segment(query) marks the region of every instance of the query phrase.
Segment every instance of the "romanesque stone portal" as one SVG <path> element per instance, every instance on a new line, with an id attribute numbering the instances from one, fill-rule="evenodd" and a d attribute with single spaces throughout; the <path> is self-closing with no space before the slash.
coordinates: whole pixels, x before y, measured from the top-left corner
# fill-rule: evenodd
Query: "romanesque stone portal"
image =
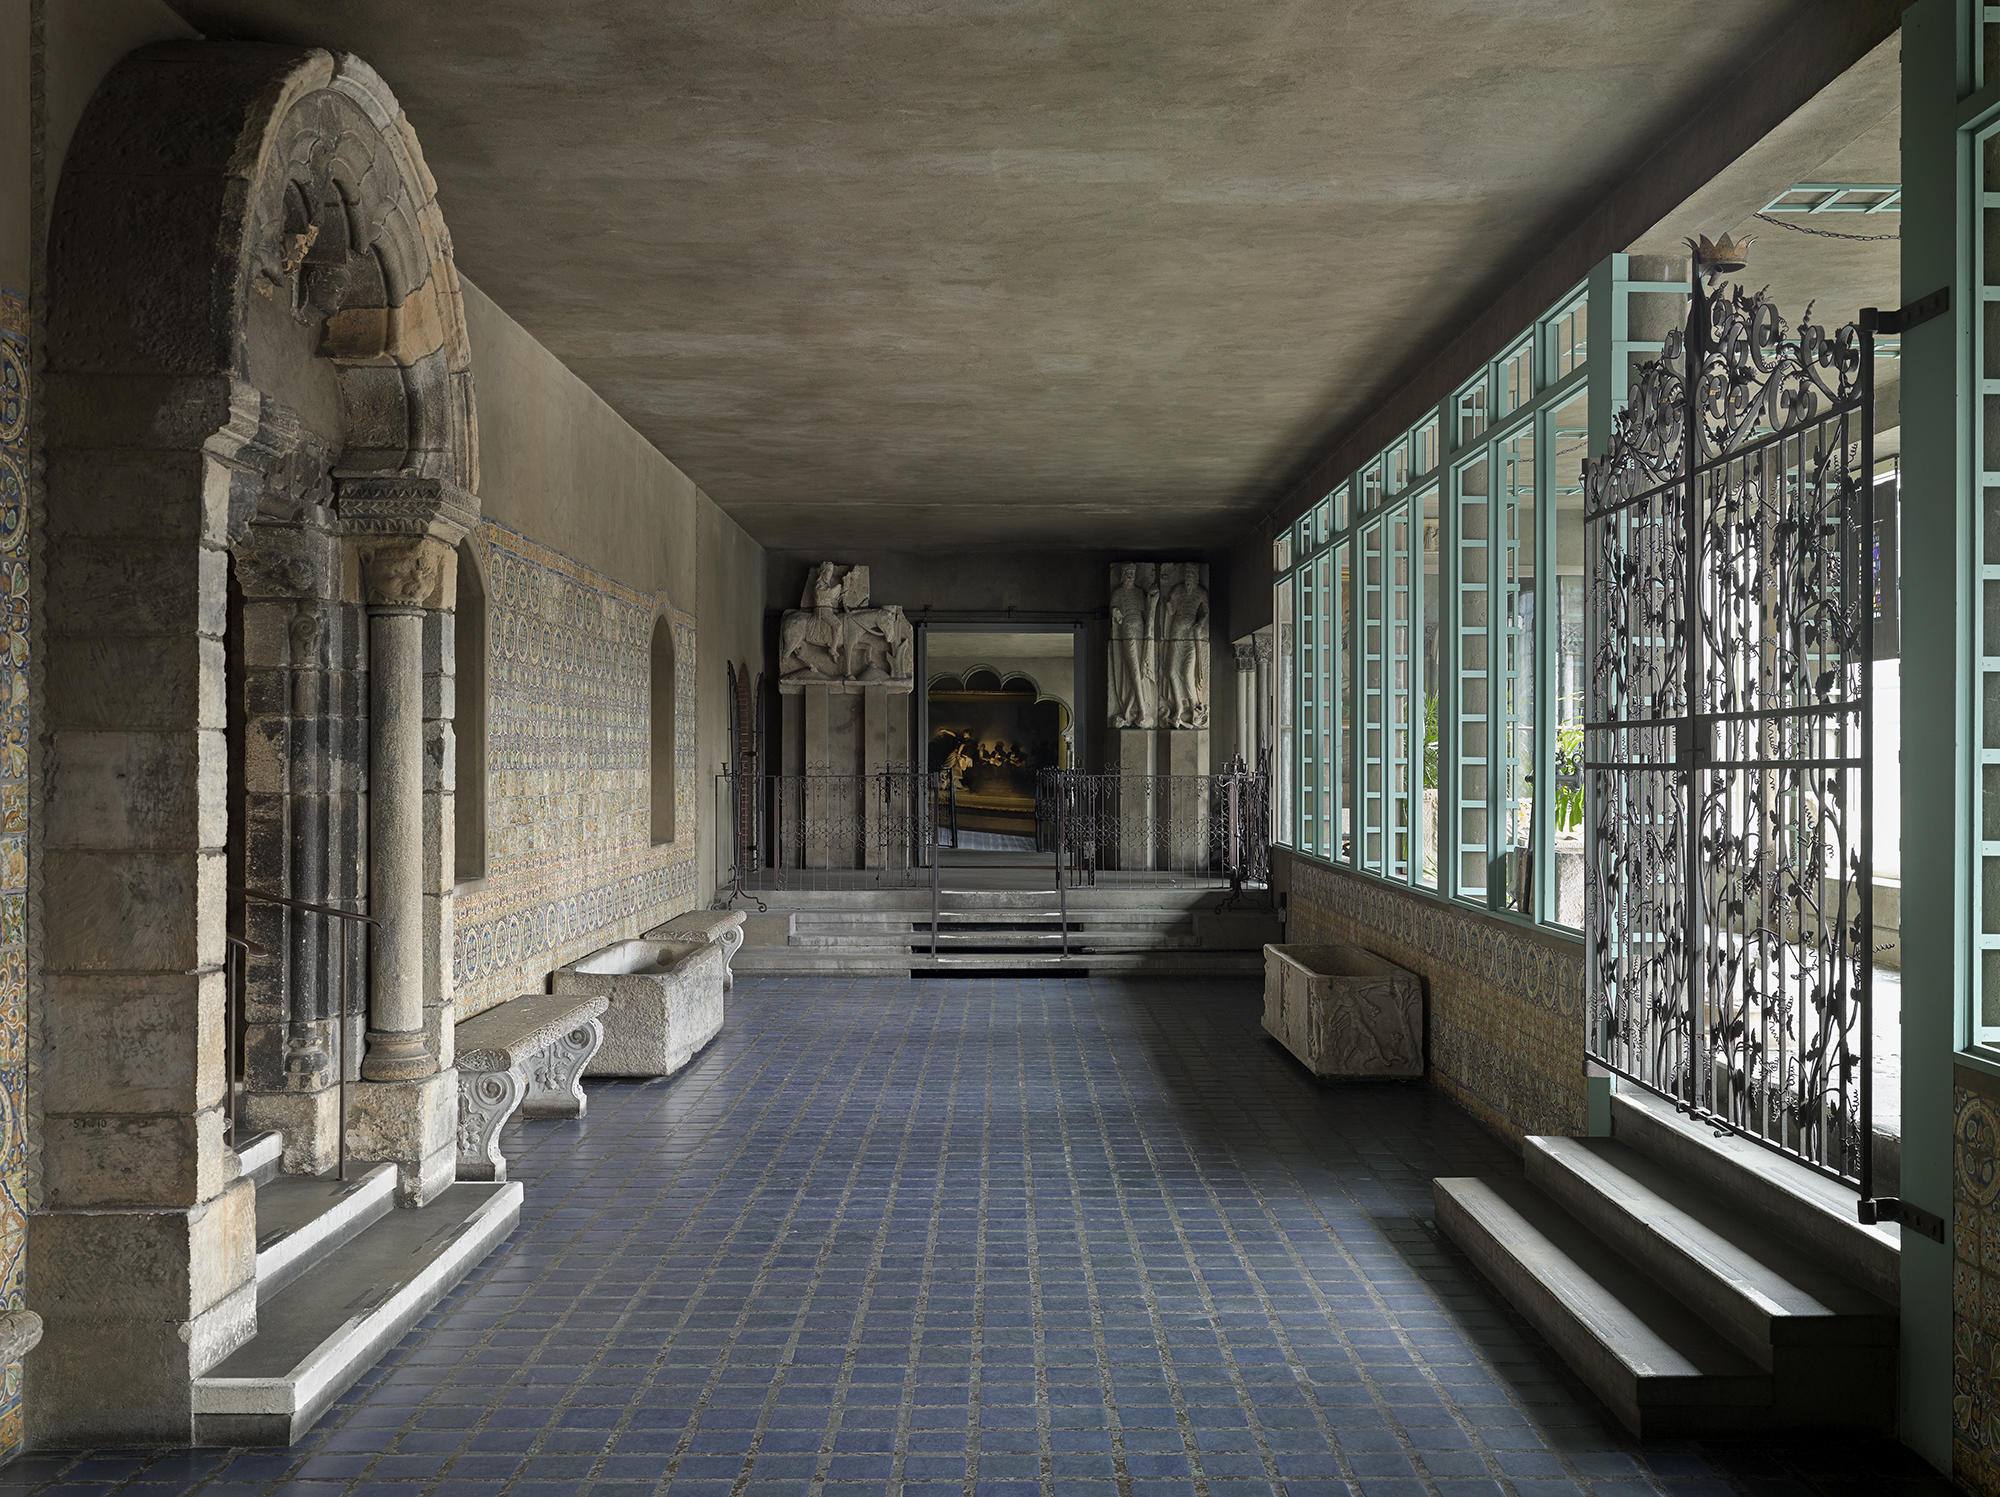
<path id="1" fill-rule="evenodd" d="M 32 1411 L 39 1442 L 191 1438 L 191 1383 L 256 1331 L 254 1190 L 227 1140 L 235 1059 L 224 1018 L 226 937 L 234 925 L 252 940 L 242 1030 L 243 1121 L 284 1130 L 289 1169 L 323 1168 L 339 1149 L 338 1079 L 347 1076 L 349 1157 L 395 1161 L 405 1201 L 427 1201 L 452 1181 L 457 1087 L 451 1025 L 453 548 L 479 516 L 470 351 L 450 243 L 415 137 L 383 80 L 355 57 L 280 46 L 210 42 L 147 47 L 122 61 L 97 93 L 71 144 L 51 220 L 49 262 L 49 665 L 42 737 L 47 793 L 41 1156 L 29 1257 L 33 1297 L 48 1321 Z M 367 911 L 373 937 L 341 945 L 328 919 L 302 905 Z"/>

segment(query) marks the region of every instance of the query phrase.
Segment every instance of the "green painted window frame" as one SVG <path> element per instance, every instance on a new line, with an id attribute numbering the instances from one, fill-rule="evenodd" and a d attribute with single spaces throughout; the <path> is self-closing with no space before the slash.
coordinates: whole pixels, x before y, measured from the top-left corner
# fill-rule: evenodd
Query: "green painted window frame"
<path id="1" fill-rule="evenodd" d="M 1496 870 L 1502 770 L 1510 737 L 1532 755 L 1519 769 L 1539 786 L 1554 784 L 1557 651 L 1553 621 L 1554 594 L 1540 598 L 1541 582 L 1555 583 L 1556 505 L 1548 500 L 1554 413 L 1585 395 L 1591 451 L 1604 447 L 1633 353 L 1649 351 L 1624 337 L 1625 256 L 1612 256 L 1500 349 L 1404 433 L 1353 471 L 1307 512 L 1316 522 L 1295 531 L 1296 547 L 1274 581 L 1288 584 L 1300 639 L 1306 633 L 1303 598 L 1309 573 L 1316 607 L 1312 681 L 1301 649 L 1294 697 L 1322 709 L 1311 728 L 1311 763 L 1327 793 L 1310 811 L 1301 803 L 1278 840 L 1304 856 L 1570 936 L 1580 933 L 1554 919 L 1553 815 L 1538 816 L 1534 833 L 1532 915 L 1509 907 L 1507 878 Z M 1501 448 L 1524 437 L 1531 442 L 1538 485 L 1533 521 L 1519 540 L 1533 551 L 1539 617 L 1532 647 L 1518 651 L 1523 720 L 1512 730 L 1500 711 L 1508 624 L 1499 545 L 1466 545 L 1463 482 L 1475 465 L 1485 465 L 1489 520 L 1497 511 Z M 1425 504 L 1434 496 L 1437 508 L 1435 671 L 1426 672 Z M 1423 803 L 1427 700 L 1437 698 L 1437 848 L 1426 846 Z M 1483 767 L 1486 836 L 1477 833 Z M 1435 885 L 1425 883 L 1425 861 L 1434 858 Z M 1309 736 L 1302 721 L 1293 746 L 1296 753 Z"/>

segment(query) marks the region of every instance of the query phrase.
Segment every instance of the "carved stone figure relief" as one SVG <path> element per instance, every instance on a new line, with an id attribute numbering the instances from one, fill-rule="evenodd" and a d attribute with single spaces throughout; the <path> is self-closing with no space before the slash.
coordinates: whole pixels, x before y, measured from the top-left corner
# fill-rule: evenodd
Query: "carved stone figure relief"
<path id="1" fill-rule="evenodd" d="M 1114 563 L 1110 573 L 1110 639 L 1107 693 L 1111 725 L 1116 728 L 1167 728 L 1202 729 L 1209 726 L 1208 661 L 1209 608 L 1205 565 L 1192 562 L 1144 563 Z"/>
<path id="2" fill-rule="evenodd" d="M 914 685 L 914 636 L 901 607 L 894 605 L 869 606 L 869 568 L 846 567 L 830 562 L 818 564 L 808 576 L 799 608 L 786 612 L 780 620 L 780 690 L 797 691 L 807 686 L 876 687 L 907 691 Z"/>

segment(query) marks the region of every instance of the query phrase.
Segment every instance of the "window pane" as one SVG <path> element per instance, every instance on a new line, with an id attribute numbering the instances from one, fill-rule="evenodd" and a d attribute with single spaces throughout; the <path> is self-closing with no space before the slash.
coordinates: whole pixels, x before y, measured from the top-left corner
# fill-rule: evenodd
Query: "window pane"
<path id="1" fill-rule="evenodd" d="M 1411 447 L 1411 478 L 1420 478 L 1434 471 L 1439 457 L 1438 445 L 1439 429 L 1438 418 L 1434 415 L 1413 429 L 1410 439 Z"/>
<path id="2" fill-rule="evenodd" d="M 1533 339 L 1531 335 L 1523 339 L 1498 360 L 1497 371 L 1498 415 L 1503 417 L 1525 406 L 1533 396 Z"/>
<path id="3" fill-rule="evenodd" d="M 1419 761 L 1416 778 L 1420 790 L 1416 882 L 1432 889 L 1439 887 L 1439 781 L 1438 650 L 1440 561 L 1439 496 L 1435 486 L 1416 500 L 1420 521 L 1417 539 L 1421 630 L 1417 636 L 1418 689 L 1421 693 L 1422 715 L 1419 724 Z"/>
<path id="4" fill-rule="evenodd" d="M 1274 544 L 1273 561 L 1274 573 L 1282 573 L 1290 569 L 1292 562 L 1292 545 L 1290 532 L 1278 538 Z"/>
<path id="5" fill-rule="evenodd" d="M 1336 530 L 1345 530 L 1350 520 L 1349 503 L 1352 481 L 1342 483 L 1333 493 L 1334 510 L 1334 526 Z"/>
<path id="6" fill-rule="evenodd" d="M 1489 885 L 1491 807 L 1490 610 L 1490 542 L 1489 463 L 1483 456 L 1456 469 L 1452 477 L 1456 547 L 1453 570 L 1456 679 L 1452 731 L 1457 763 L 1456 867 L 1451 892 L 1484 901 Z"/>
<path id="7" fill-rule="evenodd" d="M 1277 752 L 1273 755 L 1272 834 L 1283 845 L 1296 846 L 1292 790 L 1296 746 L 1293 707 L 1296 663 L 1293 582 L 1288 578 L 1276 584 L 1274 594 L 1275 657 L 1274 661 L 1275 715 L 1274 733 Z"/>
<path id="8" fill-rule="evenodd" d="M 1580 296 L 1568 306 L 1550 318 L 1545 326 L 1549 383 L 1559 382 L 1585 364 L 1586 353 L 1588 297 Z"/>
<path id="9" fill-rule="evenodd" d="M 1502 820 L 1498 829 L 1505 854 L 1503 897 L 1507 907 L 1533 914 L 1529 851 L 1533 835 L 1533 789 L 1535 728 L 1534 687 L 1536 608 L 1534 566 L 1536 485 L 1535 440 L 1532 430 L 1499 445 L 1495 538 L 1498 591 L 1497 702 L 1500 729 Z"/>
<path id="10" fill-rule="evenodd" d="M 1361 476 L 1361 492 L 1359 512 L 1365 514 L 1374 511 L 1384 499 L 1382 461 L 1379 457 L 1365 467 Z"/>
<path id="11" fill-rule="evenodd" d="M 1385 455 L 1386 473 L 1385 495 L 1399 494 L 1410 482 L 1409 447 L 1407 439 L 1402 439 L 1390 448 Z"/>
<path id="12" fill-rule="evenodd" d="M 1548 816 L 1553 905 L 1545 914 L 1558 923 L 1580 929 L 1583 923 L 1584 834 L 1581 766 L 1584 712 L 1584 503 L 1582 465 L 1589 455 L 1588 399 L 1582 395 L 1547 416 L 1550 474 L 1546 501 L 1553 506 L 1553 549 L 1550 605 L 1553 611 L 1553 716 L 1556 738 L 1551 768 L 1554 778 Z"/>
<path id="13" fill-rule="evenodd" d="M 1462 446 L 1482 435 L 1489 425 L 1489 404 L 1487 379 L 1482 375 L 1461 388 L 1454 400 L 1455 432 L 1455 445 Z"/>

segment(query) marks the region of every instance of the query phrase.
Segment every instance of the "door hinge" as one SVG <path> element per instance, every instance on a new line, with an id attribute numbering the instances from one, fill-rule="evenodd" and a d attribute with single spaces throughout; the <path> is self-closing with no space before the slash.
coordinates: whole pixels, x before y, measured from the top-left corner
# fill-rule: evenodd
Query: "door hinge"
<path id="1" fill-rule="evenodd" d="M 1949 311 L 1951 303 L 1950 287 L 1946 285 L 1900 308 L 1886 311 L 1875 308 L 1862 308 L 1859 317 L 1860 326 L 1865 331 L 1891 335 L 1898 335 Z"/>
<path id="2" fill-rule="evenodd" d="M 1944 1242 L 1944 1221 L 1942 1217 L 1899 1197 L 1862 1198 L 1858 1203 L 1859 1220 L 1864 1224 L 1893 1223 L 1906 1227 L 1940 1244 Z"/>

